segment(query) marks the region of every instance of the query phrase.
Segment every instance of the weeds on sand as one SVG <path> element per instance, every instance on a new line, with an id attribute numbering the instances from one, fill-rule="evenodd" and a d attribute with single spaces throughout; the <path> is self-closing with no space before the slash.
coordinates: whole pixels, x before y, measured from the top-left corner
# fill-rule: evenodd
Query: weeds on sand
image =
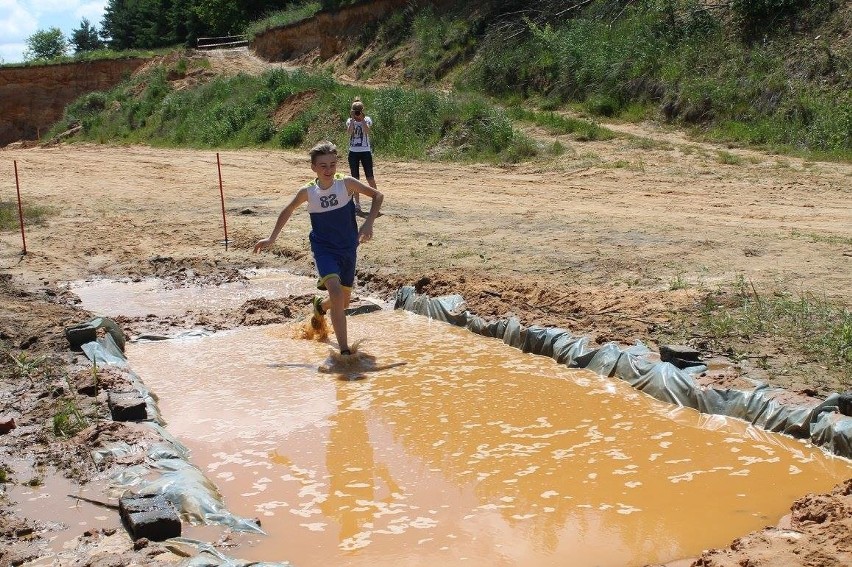
<path id="1" fill-rule="evenodd" d="M 741 157 L 726 151 L 719 151 L 718 154 L 717 161 L 722 164 L 727 165 L 740 165 L 743 163 L 743 159 Z"/>
<path id="2" fill-rule="evenodd" d="M 58 437 L 71 437 L 86 427 L 89 423 L 73 399 L 63 401 L 59 411 L 53 418 L 53 433 Z"/>
<path id="3" fill-rule="evenodd" d="M 675 290 L 686 289 L 688 286 L 688 284 L 681 273 L 678 273 L 669 283 L 669 289 L 673 291 Z"/>
<path id="4" fill-rule="evenodd" d="M 60 404 L 60 408 L 57 414 L 53 418 L 53 433 L 58 437 L 71 437 L 83 429 L 88 426 L 88 421 L 80 409 L 76 397 L 74 388 L 69 378 L 66 375 L 66 383 L 72 398 L 63 400 Z"/>
<path id="5" fill-rule="evenodd" d="M 556 112 L 545 112 L 525 109 L 519 106 L 511 106 L 506 109 L 511 119 L 530 122 L 544 128 L 549 132 L 555 134 L 571 134 L 579 141 L 609 140 L 618 137 L 615 132 L 601 126 L 592 120 L 569 117 Z"/>
<path id="6" fill-rule="evenodd" d="M 718 343 L 740 342 L 745 345 L 758 340 L 772 340 L 781 351 L 811 362 L 820 362 L 829 372 L 837 375 L 840 383 L 847 388 L 852 387 L 852 315 L 846 308 L 834 305 L 824 297 L 811 293 L 793 294 L 786 292 L 760 294 L 753 284 L 740 277 L 735 282 L 729 293 L 720 295 L 708 295 L 704 300 L 699 324 L 704 336 Z"/>
<path id="7" fill-rule="evenodd" d="M 34 357 L 25 352 L 14 353 L 10 350 L 6 350 L 2 359 L 9 362 L 3 365 L 3 375 L 7 376 L 17 382 L 25 380 L 33 384 L 36 375 L 41 373 L 45 365 L 46 359 L 44 356 Z"/>
<path id="8" fill-rule="evenodd" d="M 16 230 L 20 228 L 20 221 L 17 201 L 0 201 L 0 230 Z M 24 204 L 22 210 L 25 225 L 29 223 L 36 224 L 42 222 L 49 212 L 49 208 L 42 206 L 32 206 Z"/>

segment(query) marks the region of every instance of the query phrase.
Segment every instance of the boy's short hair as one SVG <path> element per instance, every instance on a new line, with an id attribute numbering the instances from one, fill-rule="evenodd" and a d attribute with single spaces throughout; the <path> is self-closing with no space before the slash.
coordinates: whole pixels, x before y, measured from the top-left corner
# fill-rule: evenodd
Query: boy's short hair
<path id="1" fill-rule="evenodd" d="M 329 141 L 323 141 L 318 143 L 309 151 L 309 155 L 311 159 L 311 163 L 314 164 L 317 157 L 324 155 L 333 154 L 336 156 L 338 155 L 337 148 L 335 144 Z"/>

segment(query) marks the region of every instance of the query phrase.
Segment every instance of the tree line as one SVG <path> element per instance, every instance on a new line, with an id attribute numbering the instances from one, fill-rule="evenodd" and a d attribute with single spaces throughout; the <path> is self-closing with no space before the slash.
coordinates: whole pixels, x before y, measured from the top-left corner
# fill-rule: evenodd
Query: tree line
<path id="1" fill-rule="evenodd" d="M 84 17 L 67 38 L 59 28 L 39 30 L 27 39 L 27 50 L 24 57 L 29 61 L 54 59 L 72 53 L 77 55 L 102 49 L 118 51 L 132 49 L 153 49 L 178 45 L 194 46 L 199 37 L 242 35 L 248 24 L 274 12 L 311 3 L 309 0 L 108 0 L 99 29 Z M 346 5 L 358 3 L 359 0 L 324 0 L 317 2 L 323 10 L 334 10 Z"/>

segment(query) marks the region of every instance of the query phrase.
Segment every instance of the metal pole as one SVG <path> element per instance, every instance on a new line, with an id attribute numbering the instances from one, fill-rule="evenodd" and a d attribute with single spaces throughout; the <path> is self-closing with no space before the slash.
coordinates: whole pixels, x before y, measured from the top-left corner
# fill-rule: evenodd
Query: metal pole
<path id="1" fill-rule="evenodd" d="M 223 222 L 225 242 L 225 250 L 227 251 L 228 247 L 228 243 L 227 226 L 226 219 L 224 198 L 221 168 L 219 155 L 218 151 L 216 155 L 217 159 L 217 165 L 219 181 L 220 195 L 221 201 Z"/>
<path id="2" fill-rule="evenodd" d="M 13 159 L 14 167 L 16 184 L 18 207 L 20 227 L 22 239 L 23 247 L 23 255 L 27 254 L 25 235 L 24 222 L 20 190 L 18 173 L 17 166 L 17 161 Z"/>

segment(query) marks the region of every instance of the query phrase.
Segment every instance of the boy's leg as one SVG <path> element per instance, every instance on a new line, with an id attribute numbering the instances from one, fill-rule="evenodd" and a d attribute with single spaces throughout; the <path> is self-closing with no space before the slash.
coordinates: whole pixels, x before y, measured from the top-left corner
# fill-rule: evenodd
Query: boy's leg
<path id="1" fill-rule="evenodd" d="M 332 304 L 331 297 L 322 298 L 318 296 L 314 299 L 318 300 L 319 306 L 321 307 L 323 316 L 327 313 L 332 309 Z M 341 286 L 343 290 L 344 294 L 344 309 L 348 308 L 350 304 L 351 296 L 351 288 L 347 288 L 346 286 Z"/>
<path id="2" fill-rule="evenodd" d="M 314 253 L 315 262 L 320 276 L 317 287 L 328 291 L 330 296 L 325 300 L 318 302 L 318 306 L 324 311 L 329 312 L 333 329 L 338 341 L 341 353 L 349 351 L 345 310 L 348 306 L 355 277 L 355 267 L 358 253 L 354 250 L 349 253 L 343 254 Z"/>
<path id="3" fill-rule="evenodd" d="M 327 283 L 329 279 L 339 279 L 339 270 L 338 263 L 334 255 L 320 252 L 313 250 L 314 254 L 314 261 L 319 277 L 317 281 L 317 290 L 327 290 Z M 331 307 L 330 298 L 317 295 L 312 299 L 313 313 L 311 320 L 311 324 L 316 330 L 322 326 L 321 320 Z"/>
<path id="4" fill-rule="evenodd" d="M 328 310 L 334 332 L 341 352 L 349 350 L 345 310 L 349 303 L 351 292 L 351 288 L 343 286 L 338 277 L 332 277 L 324 282 L 329 293 L 328 304 Z"/>

